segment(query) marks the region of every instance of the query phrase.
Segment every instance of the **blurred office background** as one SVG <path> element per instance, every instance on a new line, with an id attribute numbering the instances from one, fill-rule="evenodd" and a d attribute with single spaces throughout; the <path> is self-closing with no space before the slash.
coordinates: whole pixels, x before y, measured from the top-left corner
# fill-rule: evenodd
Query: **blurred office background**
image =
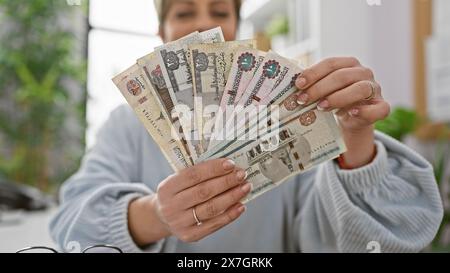
<path id="1" fill-rule="evenodd" d="M 82 154 L 95 143 L 95 135 L 113 109 L 125 101 L 110 79 L 134 63 L 136 59 L 148 53 L 162 42 L 157 35 L 158 23 L 152 0 L 38 0 L 32 1 L 0 0 L 0 252 L 11 252 L 30 245 L 54 246 L 47 232 L 47 224 L 57 205 L 57 191 L 62 182 L 76 170 L 79 165 Z M 393 114 L 385 121 L 377 124 L 377 128 L 401 140 L 425 156 L 435 167 L 447 212 L 441 229 L 434 243 L 427 251 L 450 251 L 450 206 L 449 202 L 450 168 L 450 18 L 450 0 L 245 0 L 242 11 L 242 21 L 239 33 L 240 39 L 256 37 L 260 49 L 272 49 L 288 57 L 299 59 L 306 67 L 329 56 L 356 56 L 365 65 L 372 68 L 383 87 L 384 95 L 393 107 Z"/>

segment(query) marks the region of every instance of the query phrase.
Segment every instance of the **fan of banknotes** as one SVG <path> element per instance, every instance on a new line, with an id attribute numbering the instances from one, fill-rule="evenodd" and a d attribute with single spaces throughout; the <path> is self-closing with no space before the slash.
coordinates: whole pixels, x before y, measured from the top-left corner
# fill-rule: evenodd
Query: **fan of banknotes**
<path id="1" fill-rule="evenodd" d="M 255 40 L 232 41 L 225 42 L 220 27 L 203 32 L 195 32 L 178 40 L 156 48 L 153 52 L 139 59 L 134 65 L 112 79 L 156 143 L 174 170 L 178 171 L 203 161 L 219 158 L 228 158 L 247 171 L 247 179 L 253 186 L 252 191 L 243 202 L 248 201 L 278 185 L 294 175 L 301 173 L 323 162 L 336 158 L 346 149 L 333 113 L 318 111 L 317 104 L 301 105 L 297 103 L 295 80 L 302 72 L 301 66 L 295 61 L 283 57 L 274 52 L 263 52 L 256 49 Z"/>

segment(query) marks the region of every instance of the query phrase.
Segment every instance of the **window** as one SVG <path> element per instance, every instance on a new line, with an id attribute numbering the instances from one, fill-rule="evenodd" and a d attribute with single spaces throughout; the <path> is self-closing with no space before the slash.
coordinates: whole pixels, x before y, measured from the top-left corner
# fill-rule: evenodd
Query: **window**
<path id="1" fill-rule="evenodd" d="M 95 143 L 96 134 L 114 108 L 126 102 L 111 80 L 116 75 L 133 64 L 135 60 L 151 52 L 154 47 L 161 44 L 161 39 L 157 36 L 158 22 L 157 15 L 153 5 L 153 1 L 147 0 L 89 0 L 89 22 L 91 27 L 88 39 L 88 88 L 87 117 L 88 126 L 86 138 L 88 149 Z"/>
<path id="2" fill-rule="evenodd" d="M 272 38 L 272 49 L 284 56 L 301 60 L 305 66 L 317 61 L 320 56 L 320 21 L 321 17 L 320 6 L 321 1 L 313 0 L 245 0 L 243 7 L 242 14 L 244 26 L 249 29 L 247 32 L 265 33 L 272 20 L 278 17 L 287 19 L 288 25 L 289 33 L 280 37 Z"/>

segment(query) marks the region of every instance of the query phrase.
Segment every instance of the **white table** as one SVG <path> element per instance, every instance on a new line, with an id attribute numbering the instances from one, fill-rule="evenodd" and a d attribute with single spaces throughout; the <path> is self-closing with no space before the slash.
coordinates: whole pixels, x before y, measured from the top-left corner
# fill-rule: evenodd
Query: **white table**
<path id="1" fill-rule="evenodd" d="M 56 211 L 56 208 L 41 212 L 34 212 L 30 213 L 26 212 L 3 213 L 0 217 L 6 221 L 0 221 L 0 253 L 5 253 L 15 252 L 20 249 L 31 246 L 45 246 L 55 248 L 56 246 L 53 242 L 49 234 L 48 227 L 49 221 Z"/>

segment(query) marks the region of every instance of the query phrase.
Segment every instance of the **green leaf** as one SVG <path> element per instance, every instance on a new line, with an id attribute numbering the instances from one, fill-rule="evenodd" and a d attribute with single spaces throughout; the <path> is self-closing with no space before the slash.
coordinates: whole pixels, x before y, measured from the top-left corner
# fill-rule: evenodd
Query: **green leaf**
<path id="1" fill-rule="evenodd" d="M 75 117 L 83 130 L 86 126 L 85 115 L 85 108 L 78 107 L 79 101 L 73 101 L 72 97 L 78 98 L 86 96 L 68 96 L 72 93 L 66 80 L 75 81 L 84 89 L 87 68 L 85 60 L 75 60 L 73 53 L 80 41 L 75 37 L 71 26 L 60 24 L 62 18 L 71 18 L 74 12 L 79 12 L 80 7 L 69 7 L 65 1 L 57 0 L 42 0 L 24 1 L 0 0 L 0 7 L 1 11 L 0 22 L 2 29 L 0 36 L 0 101 L 0 135 L 2 143 L 2 149 L 0 153 L 0 171 L 13 181 L 17 178 L 25 183 L 35 183 L 36 176 L 43 177 L 44 183 L 59 183 L 61 177 L 66 177 L 75 169 L 71 166 L 54 166 L 43 162 L 48 162 L 49 154 L 59 156 L 69 153 L 75 158 L 80 159 L 81 155 L 72 151 L 70 146 L 63 142 L 57 145 L 60 136 L 66 133 L 67 127 L 67 113 L 77 113 Z M 80 108 L 83 114 L 78 114 Z M 80 103 L 85 104 L 86 99 Z M 88 6 L 85 2 L 83 7 Z"/>
<path id="2" fill-rule="evenodd" d="M 419 125 L 420 121 L 416 112 L 412 110 L 405 108 L 399 107 L 394 109 L 389 117 L 384 120 L 380 121 L 375 124 L 376 129 L 387 134 L 388 135 L 398 140 L 402 140 L 406 136 L 414 132 Z"/>

